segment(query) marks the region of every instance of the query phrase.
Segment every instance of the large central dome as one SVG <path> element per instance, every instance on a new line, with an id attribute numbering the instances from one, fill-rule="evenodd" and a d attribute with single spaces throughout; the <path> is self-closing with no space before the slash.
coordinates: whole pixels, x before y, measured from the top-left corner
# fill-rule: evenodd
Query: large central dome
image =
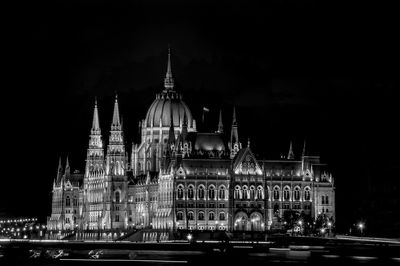
<path id="1" fill-rule="evenodd" d="M 171 124 L 171 119 L 172 117 L 174 127 L 181 127 L 183 123 L 184 115 L 186 114 L 189 129 L 193 127 L 193 118 L 191 112 L 186 104 L 182 99 L 181 95 L 173 91 L 165 91 L 162 93 L 157 95 L 156 98 L 151 105 L 147 113 L 145 121 L 145 125 L 148 127 L 169 127 Z"/>
<path id="2" fill-rule="evenodd" d="M 173 121 L 173 126 L 177 128 L 182 128 L 184 118 L 185 114 L 187 119 L 187 124 L 189 131 L 195 130 L 196 126 L 191 113 L 188 107 L 182 99 L 182 95 L 177 93 L 174 89 L 174 80 L 172 74 L 171 65 L 171 61 L 170 50 L 168 56 L 167 72 L 164 81 L 164 89 L 161 93 L 156 95 L 156 99 L 154 101 L 151 105 L 147 113 L 144 125 L 148 128 L 157 127 L 171 127 L 171 118 Z"/>

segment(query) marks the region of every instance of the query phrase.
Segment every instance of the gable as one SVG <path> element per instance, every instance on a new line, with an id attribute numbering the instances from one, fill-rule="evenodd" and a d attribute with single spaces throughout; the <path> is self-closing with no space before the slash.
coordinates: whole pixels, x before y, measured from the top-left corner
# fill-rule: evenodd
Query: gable
<path id="1" fill-rule="evenodd" d="M 253 175 L 262 175 L 262 171 L 260 166 L 257 161 L 254 155 L 248 147 L 241 152 L 239 153 L 237 158 L 234 164 L 234 174 Z"/>
<path id="2" fill-rule="evenodd" d="M 176 172 L 177 176 L 183 178 L 187 177 L 186 176 L 186 173 L 183 167 L 181 165 Z"/>

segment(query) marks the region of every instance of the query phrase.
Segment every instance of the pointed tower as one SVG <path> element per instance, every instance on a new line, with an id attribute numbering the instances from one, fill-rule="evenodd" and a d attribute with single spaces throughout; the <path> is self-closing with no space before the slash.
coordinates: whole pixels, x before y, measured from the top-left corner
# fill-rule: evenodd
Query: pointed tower
<path id="1" fill-rule="evenodd" d="M 294 154 L 292 146 L 292 141 L 290 141 L 290 145 L 288 154 L 287 159 L 289 160 L 293 160 L 294 158 Z"/>
<path id="2" fill-rule="evenodd" d="M 69 179 L 70 175 L 70 168 L 68 156 L 67 156 L 66 160 L 65 173 L 65 179 Z"/>
<path id="3" fill-rule="evenodd" d="M 306 140 L 304 139 L 303 149 L 302 154 L 301 161 L 302 159 L 302 171 L 304 174 L 307 168 L 308 168 L 307 164 L 305 160 L 306 148 Z"/>
<path id="4" fill-rule="evenodd" d="M 238 133 L 238 128 L 237 124 L 235 106 L 233 109 L 233 117 L 232 121 L 231 134 L 229 146 L 230 150 L 230 158 L 233 159 L 237 153 L 242 147 L 241 143 L 239 142 Z"/>
<path id="5" fill-rule="evenodd" d="M 223 133 L 223 129 L 222 116 L 222 111 L 220 108 L 219 116 L 219 120 L 217 133 L 223 134 L 221 133 Z"/>
<path id="6" fill-rule="evenodd" d="M 61 157 L 59 157 L 59 162 L 57 172 L 57 177 L 55 183 L 56 184 L 58 185 L 60 182 L 62 178 L 62 170 L 63 172 L 62 166 Z"/>
<path id="7" fill-rule="evenodd" d="M 171 59 L 170 46 L 168 49 L 168 58 L 167 69 L 166 76 L 164 80 L 164 83 L 165 91 L 173 91 L 174 85 L 174 80 L 172 74 L 171 63 Z"/>
<path id="8" fill-rule="evenodd" d="M 98 113 L 97 101 L 95 101 L 92 126 L 89 141 L 89 146 L 87 150 L 86 166 L 83 184 L 85 189 L 84 194 L 84 202 L 83 223 L 87 229 L 95 230 L 100 229 L 102 224 L 101 219 L 103 212 L 103 205 L 100 205 L 99 199 L 103 197 L 105 183 L 105 169 L 104 152 Z"/>
<path id="9" fill-rule="evenodd" d="M 105 179 L 108 184 L 104 190 L 105 194 L 103 198 L 105 209 L 101 218 L 103 223 L 106 228 L 117 229 L 125 229 L 126 225 L 125 220 L 121 217 L 127 217 L 125 205 L 127 198 L 127 180 L 126 171 L 127 159 L 125 149 L 121 120 L 119 110 L 118 96 L 116 94 L 114 104 L 113 117 L 110 130 L 109 141 L 107 146 L 106 165 L 106 175 Z"/>
<path id="10" fill-rule="evenodd" d="M 122 126 L 120 117 L 118 100 L 118 96 L 116 94 L 114 105 L 113 116 L 113 120 L 112 120 L 110 133 L 108 146 L 107 147 L 106 170 L 106 174 L 110 176 L 114 176 L 118 175 L 121 176 L 125 175 L 125 167 L 126 163 L 125 152 L 125 148 L 123 136 Z"/>

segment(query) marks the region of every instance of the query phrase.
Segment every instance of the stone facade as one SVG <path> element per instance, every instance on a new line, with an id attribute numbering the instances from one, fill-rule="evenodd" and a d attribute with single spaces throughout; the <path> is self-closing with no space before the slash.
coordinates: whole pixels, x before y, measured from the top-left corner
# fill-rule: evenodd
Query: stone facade
<path id="1" fill-rule="evenodd" d="M 285 212 L 291 210 L 307 215 L 314 219 L 321 213 L 334 220 L 335 216 L 335 194 L 334 181 L 325 164 L 321 164 L 319 156 L 308 156 L 304 150 L 301 156 L 295 157 L 291 144 L 287 158 L 277 160 L 264 160 L 255 157 L 251 150 L 250 141 L 245 148 L 239 140 L 238 127 L 235 109 L 233 113 L 230 134 L 225 134 L 222 122 L 222 112 L 216 132 L 197 132 L 196 123 L 188 107 L 182 100 L 182 95 L 175 91 L 169 55 L 167 73 L 164 82 L 165 89 L 158 95 L 150 107 L 145 117 L 139 124 L 141 132 L 141 143 L 132 145 L 130 156 L 126 153 L 117 97 L 115 101 L 113 117 L 107 148 L 103 145 L 97 103 L 95 105 L 84 174 L 75 173 L 71 174 L 68 162 L 64 172 L 60 163 L 53 189 L 52 214 L 48 219 L 48 229 L 55 231 L 71 230 L 86 231 L 102 231 L 101 237 L 114 237 L 115 232 L 125 232 L 132 228 L 148 228 L 168 230 L 186 229 L 211 230 L 237 230 L 260 231 L 277 228 Z"/>

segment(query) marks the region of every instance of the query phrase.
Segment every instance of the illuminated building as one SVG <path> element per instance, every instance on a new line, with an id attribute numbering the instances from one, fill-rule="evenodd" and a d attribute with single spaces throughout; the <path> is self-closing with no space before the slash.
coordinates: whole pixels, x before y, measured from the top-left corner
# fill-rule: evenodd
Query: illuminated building
<path id="1" fill-rule="evenodd" d="M 281 223 L 280 219 L 287 210 L 303 212 L 315 219 L 318 214 L 322 213 L 335 219 L 335 204 L 334 181 L 325 164 L 321 164 L 319 156 L 307 156 L 304 149 L 302 156 L 295 157 L 291 143 L 287 158 L 276 160 L 261 160 L 252 153 L 249 140 L 245 148 L 239 140 L 239 126 L 233 109 L 231 129 L 226 131 L 222 122 L 222 112 L 215 132 L 198 132 L 195 121 L 188 106 L 182 99 L 182 95 L 175 91 L 169 53 L 167 70 L 163 91 L 157 94 L 144 119 L 139 122 L 142 142 L 132 145 L 130 157 L 125 149 L 122 126 L 120 120 L 118 98 L 115 99 L 112 123 L 107 148 L 103 143 L 97 103 L 95 105 L 84 174 L 70 174 L 68 165 L 64 174 L 59 171 L 53 187 L 53 204 L 52 213 L 48 220 L 48 230 L 76 229 L 86 231 L 121 232 L 134 228 L 147 228 L 171 230 L 177 229 L 262 231 L 277 228 Z M 75 200 L 76 206 L 67 200 Z"/>

